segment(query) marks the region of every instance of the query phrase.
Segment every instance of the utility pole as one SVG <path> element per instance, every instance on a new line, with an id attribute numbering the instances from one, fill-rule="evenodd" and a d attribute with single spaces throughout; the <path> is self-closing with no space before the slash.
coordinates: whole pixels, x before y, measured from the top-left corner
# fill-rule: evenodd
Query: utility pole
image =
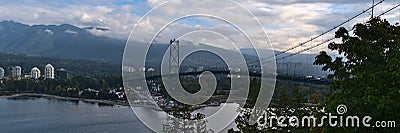
<path id="1" fill-rule="evenodd" d="M 374 1 L 376 0 L 372 0 L 372 6 L 371 19 L 374 18 L 374 10 L 375 2 Z"/>

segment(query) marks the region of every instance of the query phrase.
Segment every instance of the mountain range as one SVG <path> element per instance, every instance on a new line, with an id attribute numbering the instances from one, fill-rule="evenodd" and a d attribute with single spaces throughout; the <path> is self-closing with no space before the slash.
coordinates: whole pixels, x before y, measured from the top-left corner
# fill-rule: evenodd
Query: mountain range
<path id="1" fill-rule="evenodd" d="M 98 36 L 91 34 L 88 30 L 67 24 L 57 25 L 33 25 L 31 26 L 12 21 L 2 21 L 0 24 L 0 53 L 19 54 L 31 56 L 53 57 L 60 58 L 79 58 L 96 60 L 115 63 L 120 63 L 124 47 L 125 41 L 102 36 Z"/>
<path id="2" fill-rule="evenodd" d="M 126 41 L 103 36 L 94 35 L 89 30 L 109 31 L 110 29 L 95 27 L 88 27 L 80 28 L 69 24 L 55 25 L 28 25 L 12 21 L 2 21 L 0 24 L 0 53 L 17 54 L 31 56 L 60 58 L 77 59 L 87 59 L 117 64 L 121 64 Z M 316 55 L 311 55 L 302 54 L 286 59 L 277 63 L 278 69 L 278 73 L 284 73 L 288 74 L 296 68 L 303 71 L 298 71 L 297 73 L 304 71 L 302 75 L 312 73 L 315 75 L 322 75 L 327 74 L 320 71 L 320 68 L 311 65 Z M 148 53 L 148 58 L 147 62 L 155 66 L 160 65 L 155 62 L 160 62 L 163 56 L 163 54 L 168 48 L 168 44 L 153 44 Z M 219 62 L 210 60 L 208 59 L 215 59 L 217 56 L 203 52 L 198 52 L 193 58 L 185 60 L 190 64 L 199 65 L 199 59 L 206 63 Z M 246 59 L 253 59 L 257 57 L 253 49 L 240 49 Z M 229 52 L 228 50 L 224 50 L 216 47 L 207 46 L 210 48 L 219 51 Z M 145 45 L 140 43 L 139 42 L 135 49 L 143 49 Z M 260 52 L 272 52 L 269 50 L 260 50 Z M 277 53 L 280 51 L 271 51 Z M 296 71 L 293 75 L 297 75 Z"/>

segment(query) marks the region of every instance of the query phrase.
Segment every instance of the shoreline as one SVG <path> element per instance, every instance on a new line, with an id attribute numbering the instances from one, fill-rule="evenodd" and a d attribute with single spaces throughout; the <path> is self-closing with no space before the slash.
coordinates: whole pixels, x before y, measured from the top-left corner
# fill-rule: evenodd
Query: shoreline
<path id="1" fill-rule="evenodd" d="M 111 106 L 127 106 L 131 107 L 128 101 L 122 101 L 104 100 L 90 99 L 84 98 L 66 97 L 49 94 L 37 93 L 32 93 L 26 92 L 28 93 L 18 93 L 10 95 L 0 95 L 0 99 L 4 98 L 5 99 L 19 98 L 28 97 L 32 97 L 43 98 L 60 100 L 64 100 L 73 102 L 74 101 L 79 101 L 89 103 L 93 103 L 98 105 Z M 153 109 L 159 111 L 173 111 L 177 109 L 175 108 L 161 108 L 163 109 L 153 107 L 146 104 L 135 104 L 131 106 L 137 107 L 145 107 Z M 214 104 L 211 104 L 207 105 L 200 105 L 188 110 L 195 110 L 210 106 L 220 106 L 220 104 L 216 105 Z"/>
<path id="2" fill-rule="evenodd" d="M 36 97 L 47 98 L 61 100 L 79 101 L 93 103 L 108 105 L 113 105 L 126 106 L 130 106 L 128 102 L 120 101 L 102 100 L 93 99 L 79 98 L 69 97 L 65 97 L 54 95 L 49 94 L 35 93 L 17 93 L 19 94 L 5 95 L 0 96 L 0 98 L 4 98 L 8 99 L 11 98 L 28 97 Z"/>

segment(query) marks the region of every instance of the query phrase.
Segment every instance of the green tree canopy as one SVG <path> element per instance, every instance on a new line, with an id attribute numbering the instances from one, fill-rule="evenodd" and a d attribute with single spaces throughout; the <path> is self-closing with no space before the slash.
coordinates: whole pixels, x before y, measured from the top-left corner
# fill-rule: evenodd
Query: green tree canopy
<path id="1" fill-rule="evenodd" d="M 340 104 L 346 105 L 348 110 L 345 115 L 371 116 L 373 119 L 369 124 L 374 125 L 376 120 L 394 120 L 400 123 L 400 115 L 398 112 L 400 109 L 400 25 L 391 25 L 387 20 L 383 20 L 379 18 L 374 18 L 364 24 L 355 24 L 353 33 L 344 28 L 340 28 L 335 34 L 335 37 L 341 39 L 340 43 L 334 42 L 329 44 L 328 49 L 339 52 L 344 57 L 337 57 L 333 60 L 324 50 L 316 58 L 315 65 L 323 65 L 323 70 L 333 72 L 329 77 L 335 79 L 335 82 L 331 84 L 331 88 L 339 91 L 330 97 L 327 103 L 328 112 L 336 112 L 336 106 Z M 344 131 L 392 131 L 394 130 L 398 132 L 399 128 L 343 128 Z"/>

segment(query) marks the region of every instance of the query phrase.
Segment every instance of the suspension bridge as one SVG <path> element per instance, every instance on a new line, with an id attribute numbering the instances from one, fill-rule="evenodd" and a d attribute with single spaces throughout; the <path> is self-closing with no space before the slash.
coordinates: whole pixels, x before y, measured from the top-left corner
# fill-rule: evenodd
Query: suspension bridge
<path id="1" fill-rule="evenodd" d="M 309 69 L 314 66 L 311 64 L 306 64 L 311 60 L 312 60 L 316 57 L 309 57 L 312 55 L 307 55 L 307 63 L 292 63 L 292 68 L 289 68 L 289 63 L 283 62 L 288 59 L 298 55 L 317 48 L 321 48 L 321 46 L 328 44 L 336 40 L 331 33 L 335 32 L 339 27 L 343 27 L 344 25 L 353 21 L 357 18 L 361 17 L 366 14 L 371 13 L 371 18 L 376 17 L 381 17 L 399 8 L 400 4 L 394 5 L 390 8 L 386 10 L 375 16 L 374 16 L 373 12 L 377 7 L 385 2 L 385 0 L 380 1 L 372 4 L 369 8 L 365 9 L 357 14 L 344 21 L 321 33 L 309 39 L 275 54 L 274 56 L 264 57 L 260 57 L 256 60 L 246 60 L 246 64 L 250 70 L 243 72 L 234 72 L 228 68 L 225 67 L 211 66 L 210 69 L 184 72 L 179 72 L 179 76 L 198 75 L 202 74 L 205 70 L 211 72 L 215 74 L 236 75 L 247 75 L 253 77 L 258 77 L 262 76 L 262 74 L 257 67 L 259 68 L 259 62 L 262 60 L 269 60 L 274 57 L 276 61 L 280 67 L 286 67 L 286 70 L 281 70 L 280 75 L 284 75 L 277 78 L 283 78 L 288 76 L 297 77 L 310 78 L 305 75 L 313 75 L 311 74 L 298 74 L 299 70 L 297 69 Z M 168 68 L 170 75 L 174 71 L 180 70 L 179 69 L 180 58 L 179 53 L 180 49 L 179 44 L 179 40 L 171 40 L 169 48 L 169 64 Z M 161 74 L 146 74 L 146 79 L 153 79 L 158 78 L 162 76 Z M 351 29 L 349 31 L 351 32 L 355 29 Z M 359 23 L 366 23 L 364 22 L 356 22 Z M 317 69 L 312 71 L 318 71 Z M 400 15 L 399 20 L 400 22 Z"/>

